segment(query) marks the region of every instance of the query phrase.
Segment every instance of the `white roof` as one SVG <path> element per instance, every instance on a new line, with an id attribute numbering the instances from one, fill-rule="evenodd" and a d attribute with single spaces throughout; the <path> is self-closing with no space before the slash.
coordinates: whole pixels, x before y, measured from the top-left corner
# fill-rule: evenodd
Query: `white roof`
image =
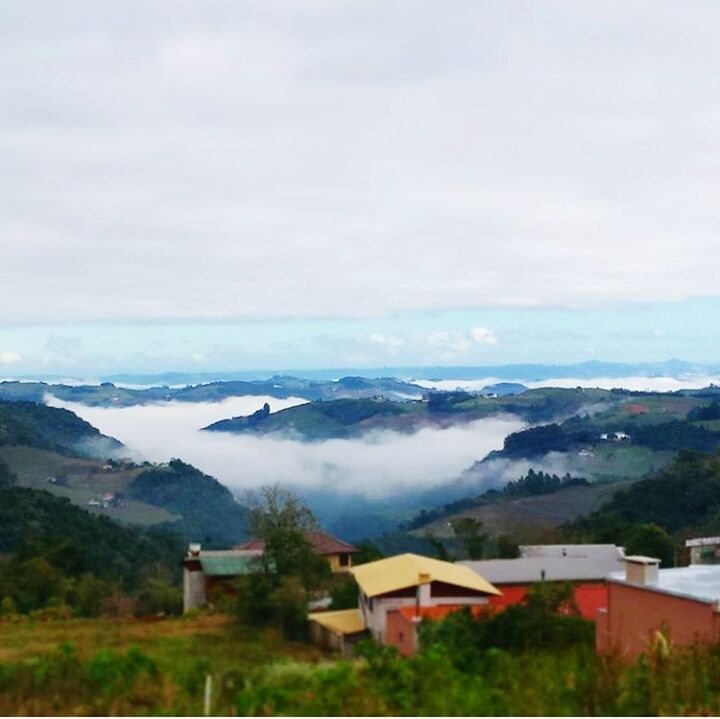
<path id="1" fill-rule="evenodd" d="M 715 535 L 714 537 L 694 538 L 686 540 L 685 545 L 687 547 L 691 547 L 711 545 L 720 545 L 720 537 Z"/>
<path id="2" fill-rule="evenodd" d="M 643 588 L 711 603 L 720 602 L 720 565 L 692 565 L 687 567 L 659 570 L 657 581 L 647 585 L 643 585 Z M 613 573 L 610 580 L 625 583 L 625 573 Z"/>
<path id="3" fill-rule="evenodd" d="M 546 552 L 539 552 L 540 556 L 525 556 L 515 559 L 506 559 L 459 562 L 469 567 L 494 584 L 513 584 L 530 583 L 544 580 L 549 581 L 585 581 L 605 579 L 610 573 L 624 569 L 624 557 L 622 548 L 611 545 L 545 545 Z M 561 549 L 565 549 L 566 553 L 563 557 Z M 602 547 L 596 551 L 591 550 Z"/>
<path id="4" fill-rule="evenodd" d="M 612 544 L 548 544 L 546 545 L 520 545 L 519 549 L 522 558 L 567 558 L 565 557 L 601 560 L 608 560 L 623 556 L 623 548 Z"/>

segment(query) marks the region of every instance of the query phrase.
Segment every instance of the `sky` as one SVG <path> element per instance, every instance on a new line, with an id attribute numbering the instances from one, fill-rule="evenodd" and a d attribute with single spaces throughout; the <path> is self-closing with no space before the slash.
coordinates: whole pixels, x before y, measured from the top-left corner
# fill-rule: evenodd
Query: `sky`
<path id="1" fill-rule="evenodd" d="M 713 80 L 720 71 L 720 6 L 715 2 L 512 0 L 343 0 L 65 1 L 7 3 L 0 21 L 0 288 L 0 375 L 455 364 L 556 363 L 590 360 L 656 361 L 675 356 L 695 362 L 717 362 L 720 189 L 720 89 Z"/>

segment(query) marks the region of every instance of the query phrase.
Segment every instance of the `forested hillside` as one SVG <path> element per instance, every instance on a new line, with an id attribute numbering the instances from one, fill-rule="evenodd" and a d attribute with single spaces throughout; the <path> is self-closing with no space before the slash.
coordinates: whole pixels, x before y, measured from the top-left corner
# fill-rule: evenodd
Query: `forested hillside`
<path id="1" fill-rule="evenodd" d="M 97 429 L 68 410 L 49 407 L 31 402 L 0 401 L 0 445 L 21 445 L 63 452 L 69 452 L 93 456 L 106 456 L 122 447 L 121 443 L 100 433 Z"/>
<path id="2" fill-rule="evenodd" d="M 248 531 L 248 514 L 246 508 L 237 503 L 229 489 L 213 478 L 178 459 L 174 459 L 166 466 L 155 467 L 142 471 L 128 486 L 126 496 L 170 511 L 182 517 L 168 526 L 193 541 L 221 548 L 246 540 Z"/>

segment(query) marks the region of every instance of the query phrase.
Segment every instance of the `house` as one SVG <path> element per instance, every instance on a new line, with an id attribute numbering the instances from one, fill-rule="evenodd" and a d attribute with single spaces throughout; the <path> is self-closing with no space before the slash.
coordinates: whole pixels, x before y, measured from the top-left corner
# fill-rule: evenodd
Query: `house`
<path id="1" fill-rule="evenodd" d="M 217 586 L 223 585 L 227 586 L 229 580 L 250 573 L 255 570 L 255 561 L 263 552 L 258 550 L 227 550 L 203 551 L 200 544 L 190 544 L 188 552 L 182 563 L 183 567 L 183 606 L 184 612 L 204 606 L 212 592 Z"/>
<path id="2" fill-rule="evenodd" d="M 696 538 L 686 540 L 685 547 L 690 551 L 690 563 L 694 565 L 703 564 L 716 564 L 720 563 L 720 537 L 714 537 Z"/>
<path id="3" fill-rule="evenodd" d="M 643 652 L 660 631 L 675 644 L 690 644 L 696 642 L 716 642 L 720 636 L 720 564 L 697 564 L 681 568 L 659 569 L 659 559 L 642 556 L 627 556 L 625 560 L 625 571 L 611 575 L 608 580 L 607 605 L 598 611 L 596 626 L 596 650 L 601 653 L 617 651 L 625 656 L 633 656 Z"/>
<path id="4" fill-rule="evenodd" d="M 346 571 L 352 566 L 352 555 L 358 552 L 355 547 L 321 531 L 307 531 L 304 536 L 317 554 L 326 558 L 333 572 Z M 261 554 L 264 550 L 264 540 L 253 539 L 234 548 L 238 550 L 257 551 Z"/>
<path id="5" fill-rule="evenodd" d="M 252 540 L 228 550 L 203 551 L 200 544 L 190 544 L 188 552 L 183 561 L 184 587 L 184 611 L 203 606 L 208 600 L 213 589 L 222 585 L 231 592 L 230 582 L 235 578 L 255 571 L 258 565 L 257 558 L 263 555 L 265 547 L 263 540 Z M 314 531 L 304 534 L 316 553 L 326 558 L 333 571 L 347 571 L 352 563 L 352 555 L 358 551 L 355 547 L 320 531 Z M 318 603 L 322 604 L 322 598 Z"/>
<path id="6" fill-rule="evenodd" d="M 569 545 L 530 545 L 520 546 L 520 558 L 459 562 L 479 574 L 501 590 L 501 596 L 491 596 L 490 601 L 491 606 L 502 608 L 522 602 L 531 585 L 540 581 L 555 582 L 572 582 L 574 589 L 574 597 L 581 615 L 588 619 L 595 620 L 598 609 L 607 603 L 607 585 L 606 578 L 609 574 L 623 569 L 624 550 L 612 544 Z"/>
<path id="7" fill-rule="evenodd" d="M 313 638 L 329 638 L 324 644 L 345 650 L 360 636 L 370 635 L 380 643 L 396 646 L 403 654 L 413 654 L 417 648 L 417 627 L 423 618 L 438 618 L 463 607 L 480 608 L 488 606 L 489 597 L 500 594 L 499 590 L 469 567 L 412 554 L 403 554 L 354 567 L 350 571 L 359 585 L 359 608 L 329 613 L 314 613 L 309 616 Z"/>

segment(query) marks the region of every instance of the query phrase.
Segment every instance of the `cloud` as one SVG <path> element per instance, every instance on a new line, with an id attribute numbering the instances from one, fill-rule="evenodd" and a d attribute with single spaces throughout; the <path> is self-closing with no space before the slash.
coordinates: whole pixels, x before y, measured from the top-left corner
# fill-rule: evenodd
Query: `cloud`
<path id="1" fill-rule="evenodd" d="M 484 327 L 477 326 L 470 331 L 470 335 L 474 342 L 481 344 L 497 344 L 498 340 L 493 331 Z"/>
<path id="2" fill-rule="evenodd" d="M 2 351 L 0 354 L 0 364 L 6 364 L 6 365 L 19 363 L 23 359 L 21 355 L 15 352 L 9 351 Z"/>
<path id="3" fill-rule="evenodd" d="M 14 2 L 0 29 L 4 57 L 13 69 L 0 75 L 0 148 L 5 172 L 0 183 L 0 235 L 4 238 L 0 283 L 14 301 L 0 306 L 0 321 L 7 324 L 90 320 L 303 317 L 376 317 L 405 311 L 494 306 L 590 305 L 676 299 L 717 293 L 716 268 L 720 262 L 716 192 L 720 168 L 706 160 L 720 152 L 716 104 L 705 79 L 720 71 L 714 3 L 653 3 L 650 23 L 647 2 L 544 3 L 458 0 L 450 14 L 442 3 L 298 2 L 287 0 L 98 3 L 94 0 Z"/>
<path id="4" fill-rule="evenodd" d="M 428 427 L 412 435 L 381 431 L 358 440 L 334 440 L 309 444 L 279 438 L 199 432 L 198 428 L 216 420 L 236 414 L 247 414 L 259 408 L 267 400 L 274 411 L 301 401 L 291 399 L 283 401 L 268 397 L 245 397 L 212 404 L 171 403 L 116 409 L 96 408 L 49 399 L 51 405 L 69 408 L 107 434 L 123 441 L 138 459 L 163 461 L 177 456 L 214 476 L 240 494 L 265 483 L 278 482 L 303 488 L 362 494 L 373 498 L 389 496 L 398 492 L 432 487 L 455 478 L 465 469 L 490 451 L 501 447 L 505 436 L 524 427 L 524 423 L 514 418 L 494 418 L 443 430 Z"/>
<path id="5" fill-rule="evenodd" d="M 376 333 L 372 333 L 368 338 L 371 343 L 382 345 L 392 350 L 400 348 L 405 344 L 405 340 L 401 337 L 389 336 Z"/>

